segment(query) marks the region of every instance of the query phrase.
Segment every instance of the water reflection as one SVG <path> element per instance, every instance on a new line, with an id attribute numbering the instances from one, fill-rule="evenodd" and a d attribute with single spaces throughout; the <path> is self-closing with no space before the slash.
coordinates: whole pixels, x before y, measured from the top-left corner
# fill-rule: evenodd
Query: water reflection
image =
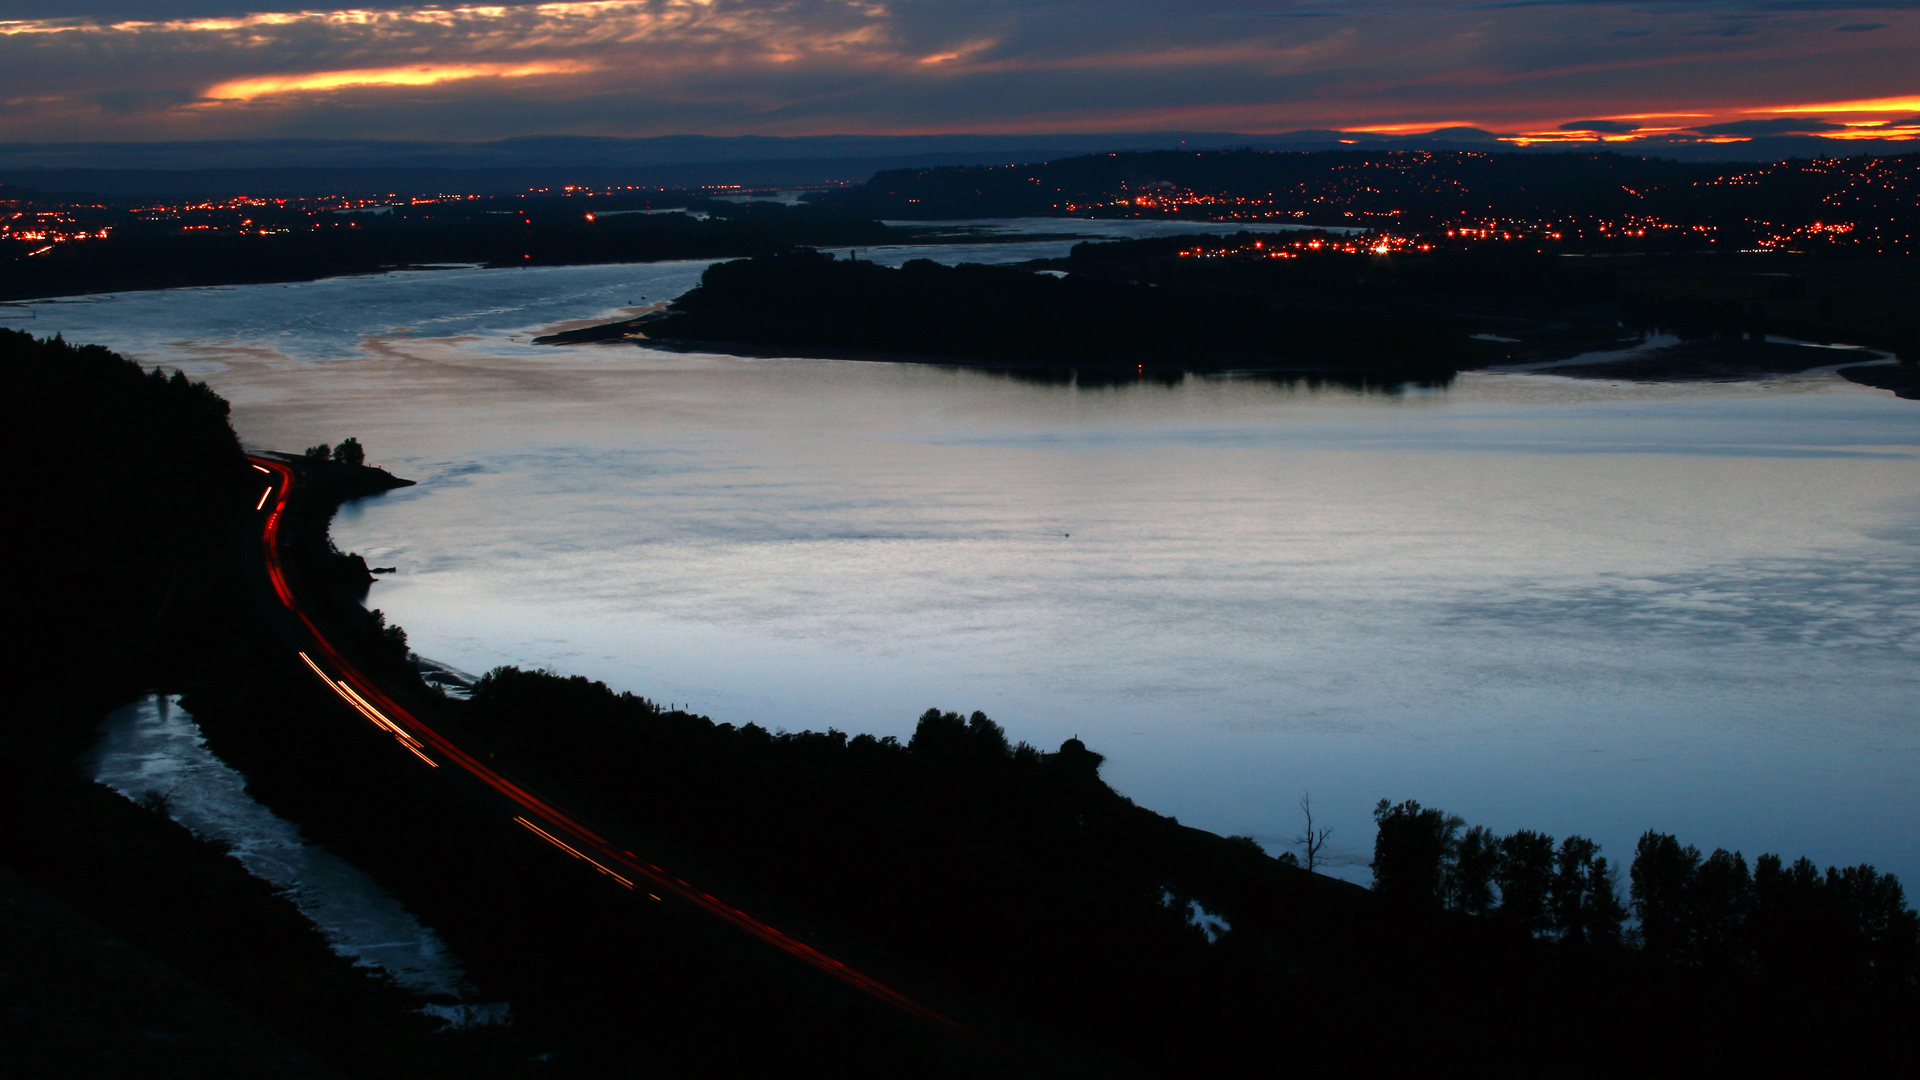
<path id="1" fill-rule="evenodd" d="M 1913 551 L 1894 548 L 1844 557 L 1771 560 L 1644 576 L 1605 572 L 1575 586 L 1517 581 L 1499 596 L 1477 597 L 1457 603 L 1439 622 L 1452 629 L 1497 628 L 1530 634 L 1631 636 L 1644 641 L 1664 641 L 1676 647 L 1785 646 L 1809 650 L 1844 650 L 1857 660 L 1877 659 L 1905 663 L 1920 658 L 1920 564 Z"/>
<path id="2" fill-rule="evenodd" d="M 306 842 L 295 827 L 253 800 L 245 791 L 245 778 L 214 756 L 190 714 L 172 696 L 150 695 L 109 715 L 100 728 L 100 739 L 81 762 L 89 776 L 130 799 L 162 811 L 201 838 L 224 843 L 250 873 L 274 885 L 319 927 L 333 950 L 360 966 L 378 968 L 415 993 L 457 998 L 471 991 L 460 969 L 440 939 L 365 874 L 325 850 Z M 496 1022 L 505 1016 L 503 1003 L 480 1006 L 447 1006 L 433 1014 L 455 1024 Z"/>
<path id="3" fill-rule="evenodd" d="M 1352 372 L 1312 372 L 1251 369 L 1210 372 L 1198 375 L 1175 368 L 1144 369 L 1132 376 L 1085 373 L 1072 367 L 1048 368 L 1029 367 L 1010 369 L 982 369 L 982 374 L 999 375 L 1016 381 L 1042 386 L 1105 389 L 1149 384 L 1168 389 L 1178 388 L 1193 378 L 1224 379 L 1271 384 L 1288 390 L 1299 389 L 1311 392 L 1326 390 L 1343 391 L 1356 396 L 1397 395 L 1413 390 L 1439 390 L 1451 386 L 1455 377 L 1399 377 L 1388 371 Z"/>

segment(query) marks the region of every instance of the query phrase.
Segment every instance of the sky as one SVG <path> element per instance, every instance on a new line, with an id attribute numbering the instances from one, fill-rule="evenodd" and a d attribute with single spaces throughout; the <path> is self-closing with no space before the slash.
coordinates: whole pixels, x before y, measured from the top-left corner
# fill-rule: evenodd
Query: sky
<path id="1" fill-rule="evenodd" d="M 1920 136 L 1920 0 L 1279 0 L 598 0 L 569 3 L 333 8 L 225 0 L 0 0 L 0 142 L 154 141 L 282 138 L 484 140 L 536 135 L 774 135 L 1186 131 L 1284 132 L 1305 129 L 1410 134 L 1451 127 L 1478 127 L 1518 141 L 1825 135 L 1838 138 Z"/>

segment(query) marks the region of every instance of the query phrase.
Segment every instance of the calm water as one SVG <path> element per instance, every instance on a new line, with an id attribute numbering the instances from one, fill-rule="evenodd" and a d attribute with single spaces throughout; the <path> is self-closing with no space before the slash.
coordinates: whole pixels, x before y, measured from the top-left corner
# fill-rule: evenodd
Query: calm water
<path id="1" fill-rule="evenodd" d="M 402 274 L 293 285 L 181 291 L 39 307 L 39 325 L 202 376 L 235 403 L 235 425 L 253 445 L 290 449 L 356 434 L 380 461 L 423 484 L 343 512 L 337 541 L 399 571 L 372 593 L 424 654 L 474 672 L 501 663 L 555 666 L 731 721 L 905 735 L 926 706 L 990 712 L 1016 737 L 1049 747 L 1076 733 L 1108 756 L 1107 778 L 1139 802 L 1205 828 L 1286 843 L 1304 790 L 1362 881 L 1376 799 L 1416 798 L 1491 826 L 1590 834 L 1618 857 L 1650 826 L 1699 844 L 1879 865 L 1920 883 L 1920 666 L 1920 405 L 1819 375 L 1710 386 L 1625 386 L 1519 374 L 1468 374 L 1449 391 L 1363 396 L 1231 378 L 1088 390 L 929 367 L 662 354 L 625 346 L 537 350 L 524 339 L 552 323 L 677 295 L 702 267 L 688 264 Z M 1035 251 L 954 247 L 885 257 L 1030 257 Z"/>
<path id="2" fill-rule="evenodd" d="M 169 816 L 201 838 L 225 842 L 250 873 L 273 884 L 322 930 L 333 950 L 360 965 L 384 970 L 400 985 L 417 993 L 456 998 L 469 990 L 463 974 L 441 940 L 364 873 L 302 838 L 295 826 L 279 818 L 246 794 L 244 778 L 212 754 L 192 717 L 173 697 L 151 696 L 111 713 L 101 726 L 100 739 L 82 762 L 90 777 L 139 803 L 162 806 Z"/>

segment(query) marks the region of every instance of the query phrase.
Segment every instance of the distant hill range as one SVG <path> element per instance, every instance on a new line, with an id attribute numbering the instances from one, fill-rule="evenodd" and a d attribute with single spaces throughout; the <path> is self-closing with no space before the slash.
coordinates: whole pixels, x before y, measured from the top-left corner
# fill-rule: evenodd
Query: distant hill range
<path id="1" fill-rule="evenodd" d="M 806 202 L 847 216 L 894 220 L 955 220 L 1032 216 L 1208 218 L 1355 225 L 1406 235 L 1429 234 L 1436 242 L 1456 229 L 1536 244 L 1631 239 L 1634 250 L 1770 248 L 1841 244 L 1866 251 L 1911 252 L 1920 233 L 1920 153 L 1762 164 L 1684 163 L 1605 152 L 1518 153 L 1377 151 L 1344 147 L 1340 150 L 1274 154 L 1243 151 L 1121 153 L 1086 155 L 1013 168 L 993 167 L 901 169 L 879 173 L 864 185 L 806 194 Z"/>
<path id="2" fill-rule="evenodd" d="M 1318 129 L 1277 133 L 1169 132 L 1030 135 L 817 136 L 532 137 L 483 142 L 288 139 L 133 143 L 0 143 L 0 181 L 48 193 L 117 196 L 235 195 L 292 196 L 449 192 L 499 194 L 571 185 L 682 188 L 732 185 L 760 188 L 856 183 L 889 169 L 1031 163 L 1090 153 L 1187 149 L 1332 150 L 1339 149 L 1524 151 L 1482 129 L 1449 128 L 1406 138 Z M 1731 143 L 1663 143 L 1647 140 L 1604 144 L 1610 150 L 1685 161 L 1779 161 L 1787 158 L 1896 153 L 1911 150 L 1913 143 L 1829 140 L 1813 136 L 1778 136 Z M 1566 150 L 1580 145 L 1565 143 L 1532 149 Z"/>

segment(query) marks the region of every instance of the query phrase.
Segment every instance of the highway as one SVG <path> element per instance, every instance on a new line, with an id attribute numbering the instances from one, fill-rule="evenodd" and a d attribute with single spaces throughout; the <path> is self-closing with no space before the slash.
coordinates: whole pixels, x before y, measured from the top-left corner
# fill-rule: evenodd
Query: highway
<path id="1" fill-rule="evenodd" d="M 307 614 L 289 583 L 282 563 L 280 529 L 299 477 L 295 469 L 273 458 L 251 456 L 265 486 L 255 509 L 262 516 L 261 539 L 264 571 L 273 593 L 291 618 L 297 656 L 317 679 L 356 713 L 393 738 L 399 747 L 428 767 L 460 770 L 509 802 L 515 822 L 568 856 L 588 863 L 620 887 L 638 892 L 653 889 L 672 895 L 899 1010 L 976 1044 L 985 1044 L 972 1030 L 810 945 L 758 919 L 609 840 L 477 758 L 409 712 L 329 641 Z"/>

